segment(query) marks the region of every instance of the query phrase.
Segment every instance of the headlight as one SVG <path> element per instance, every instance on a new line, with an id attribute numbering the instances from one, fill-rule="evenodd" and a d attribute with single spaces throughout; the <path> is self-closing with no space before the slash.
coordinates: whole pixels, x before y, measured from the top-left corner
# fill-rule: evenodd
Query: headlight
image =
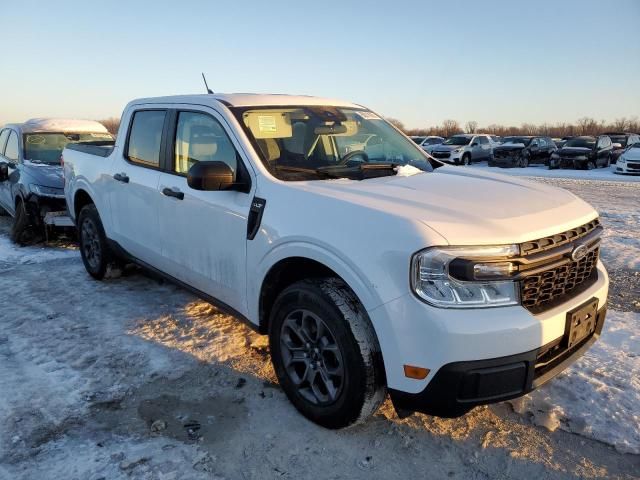
<path id="1" fill-rule="evenodd" d="M 622 164 L 626 164 L 626 158 L 624 156 L 620 156 L 617 161 L 617 163 Z"/>
<path id="2" fill-rule="evenodd" d="M 411 286 L 416 295 L 426 302 L 437 307 L 448 308 L 474 308 L 519 305 L 519 290 L 516 282 L 509 279 L 518 269 L 509 259 L 519 254 L 519 248 L 516 244 L 503 246 L 471 247 L 453 247 L 431 248 L 416 253 L 412 258 L 411 271 Z"/>
<path id="3" fill-rule="evenodd" d="M 453 151 L 455 153 L 459 153 L 463 151 L 463 148 L 458 148 Z"/>
<path id="4" fill-rule="evenodd" d="M 60 198 L 64 198 L 64 189 L 60 188 L 56 188 L 43 186 L 35 184 L 30 184 L 30 191 L 40 196 L 53 197 Z"/>

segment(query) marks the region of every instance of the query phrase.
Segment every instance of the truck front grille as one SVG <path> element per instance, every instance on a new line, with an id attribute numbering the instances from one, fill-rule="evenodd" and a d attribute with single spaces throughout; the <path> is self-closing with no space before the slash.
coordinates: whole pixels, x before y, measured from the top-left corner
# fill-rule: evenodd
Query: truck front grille
<path id="1" fill-rule="evenodd" d="M 567 301 L 579 294 L 597 281 L 597 263 L 599 258 L 601 227 L 598 218 L 586 224 L 561 233 L 521 244 L 520 276 L 519 274 L 521 304 L 535 315 Z M 573 261 L 572 254 L 577 245 L 585 245 L 588 250 L 585 256 Z"/>
<path id="2" fill-rule="evenodd" d="M 571 262 L 524 278 L 521 283 L 521 297 L 522 305 L 533 313 L 539 313 L 563 302 L 578 294 L 593 284 L 597 279 L 596 266 L 599 256 L 599 246 L 577 262 Z"/>

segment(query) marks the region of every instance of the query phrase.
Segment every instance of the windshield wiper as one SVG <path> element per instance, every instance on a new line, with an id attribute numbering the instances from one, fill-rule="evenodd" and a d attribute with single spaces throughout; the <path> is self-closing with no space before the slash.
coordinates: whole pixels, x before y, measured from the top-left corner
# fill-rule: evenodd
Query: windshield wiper
<path id="1" fill-rule="evenodd" d="M 333 178 L 343 178 L 345 177 L 360 180 L 385 176 L 395 175 L 395 169 L 400 165 L 397 163 L 361 163 L 352 166 L 342 165 L 332 165 L 320 167 L 314 170 L 318 173 Z"/>

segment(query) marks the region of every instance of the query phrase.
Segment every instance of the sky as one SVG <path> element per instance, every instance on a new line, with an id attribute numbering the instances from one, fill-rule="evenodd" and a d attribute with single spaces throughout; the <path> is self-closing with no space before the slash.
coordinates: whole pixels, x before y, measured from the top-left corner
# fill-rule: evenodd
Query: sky
<path id="1" fill-rule="evenodd" d="M 127 101 L 140 97 L 205 92 L 200 73 L 204 72 L 213 91 L 306 94 L 351 100 L 386 116 L 398 118 L 411 128 L 438 125 L 445 119 L 476 121 L 479 125 L 572 122 L 587 115 L 601 121 L 640 115 L 640 0 L 576 0 L 394 1 L 252 1 L 163 1 L 50 1 L 12 0 L 0 5 L 3 47 L 0 74 L 0 124 L 42 116 L 98 119 L 119 116 Z"/>

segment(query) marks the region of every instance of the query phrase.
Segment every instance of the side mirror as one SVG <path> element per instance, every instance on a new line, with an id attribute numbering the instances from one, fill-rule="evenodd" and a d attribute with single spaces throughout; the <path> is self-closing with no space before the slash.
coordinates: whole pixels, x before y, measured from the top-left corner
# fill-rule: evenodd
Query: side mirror
<path id="1" fill-rule="evenodd" d="M 234 173 L 226 163 L 218 161 L 202 161 L 194 164 L 188 171 L 187 181 L 190 188 L 202 191 L 214 191 L 227 190 L 234 186 Z"/>
<path id="2" fill-rule="evenodd" d="M 470 146 L 472 147 L 476 147 L 480 145 L 476 142 L 472 142 Z"/>
<path id="3" fill-rule="evenodd" d="M 5 162 L 1 162 L 0 165 L 0 182 L 2 182 L 8 180 L 9 175 L 8 170 L 8 164 Z"/>

